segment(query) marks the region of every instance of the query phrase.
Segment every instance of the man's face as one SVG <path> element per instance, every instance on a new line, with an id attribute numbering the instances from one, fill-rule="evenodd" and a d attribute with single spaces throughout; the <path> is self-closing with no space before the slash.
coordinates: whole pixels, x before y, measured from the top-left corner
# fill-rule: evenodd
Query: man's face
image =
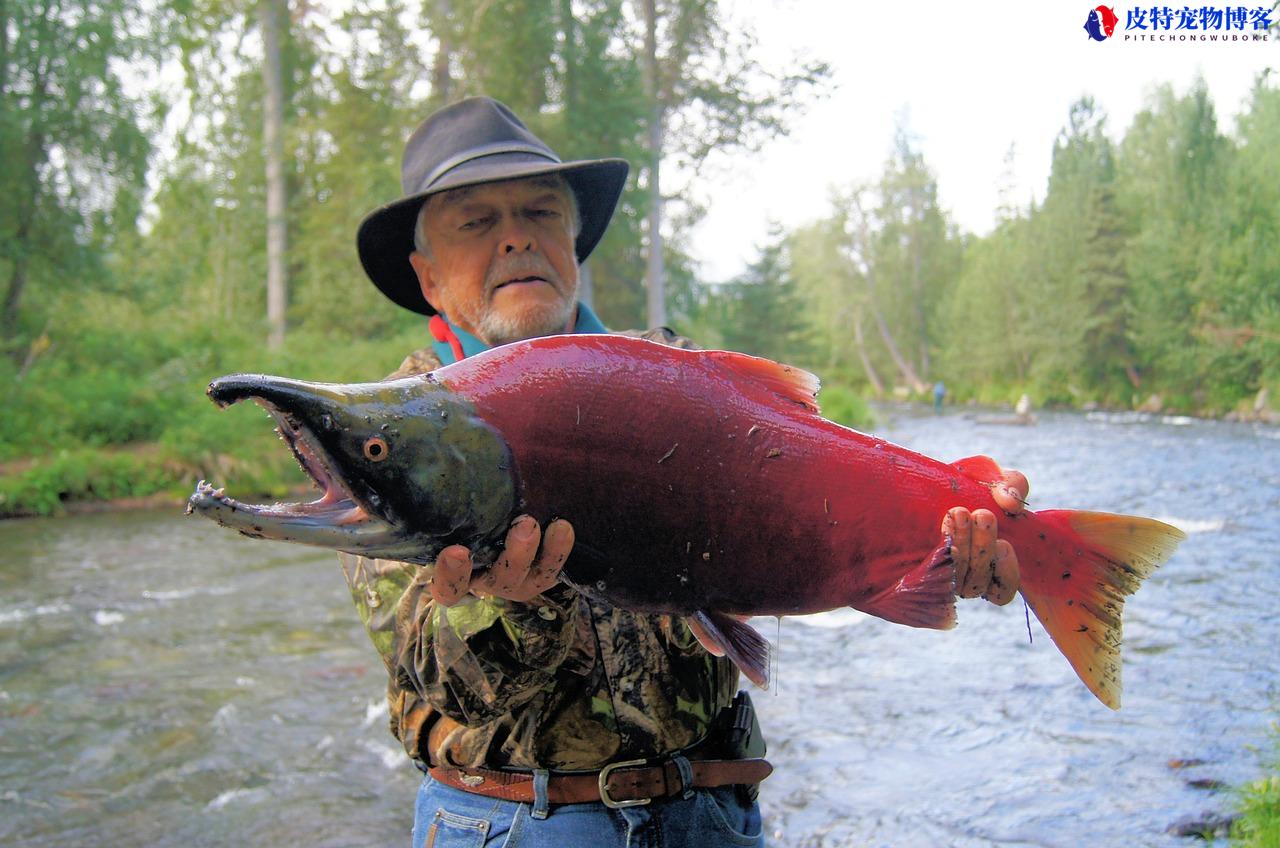
<path id="1" fill-rule="evenodd" d="M 410 258 L 427 301 L 459 327 L 491 345 L 564 331 L 575 309 L 578 279 L 573 214 L 567 189 L 559 179 L 542 177 L 487 184 L 440 193 L 428 199 L 423 225 L 430 255 L 414 251 Z"/>

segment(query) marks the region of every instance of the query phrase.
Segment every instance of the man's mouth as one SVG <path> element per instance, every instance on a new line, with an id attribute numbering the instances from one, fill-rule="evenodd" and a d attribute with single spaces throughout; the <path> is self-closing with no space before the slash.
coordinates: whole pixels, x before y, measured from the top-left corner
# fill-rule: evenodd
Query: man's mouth
<path id="1" fill-rule="evenodd" d="M 511 279 L 499 284 L 494 290 L 495 292 L 507 287 L 519 285 L 537 283 L 550 284 L 546 278 L 535 275 L 530 275 Z"/>

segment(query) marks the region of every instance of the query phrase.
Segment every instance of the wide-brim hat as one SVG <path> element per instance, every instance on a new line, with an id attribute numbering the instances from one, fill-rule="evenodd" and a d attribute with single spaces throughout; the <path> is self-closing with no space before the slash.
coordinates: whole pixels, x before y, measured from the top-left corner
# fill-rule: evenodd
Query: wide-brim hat
<path id="1" fill-rule="evenodd" d="M 397 305 L 428 316 L 436 312 L 425 299 L 408 257 L 415 249 L 413 232 L 421 206 L 430 195 L 456 188 L 549 174 L 562 174 L 576 198 L 581 224 L 574 248 L 579 262 L 586 259 L 604 234 L 623 189 L 629 167 L 624 159 L 563 161 L 503 104 L 488 97 L 471 97 L 432 113 L 415 131 L 405 145 L 401 180 L 405 197 L 371 212 L 361 223 L 357 236 L 358 253 L 365 271 L 376 286 Z"/>

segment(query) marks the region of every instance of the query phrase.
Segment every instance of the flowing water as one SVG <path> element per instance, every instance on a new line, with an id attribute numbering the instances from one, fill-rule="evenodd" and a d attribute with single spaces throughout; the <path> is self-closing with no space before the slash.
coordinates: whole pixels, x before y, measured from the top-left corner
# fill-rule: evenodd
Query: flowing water
<path id="1" fill-rule="evenodd" d="M 1231 794 L 1201 786 L 1255 778 L 1271 745 L 1267 728 L 1280 712 L 1280 622 L 1273 597 L 1280 582 L 1280 430 L 1267 427 L 1142 416 L 1043 415 L 1035 427 L 997 426 L 960 413 L 937 416 L 895 408 L 877 431 L 913 449 L 948 459 L 987 452 L 1032 480 L 1032 507 L 1086 508 L 1154 516 L 1184 528 L 1190 539 L 1126 606 L 1124 709 L 1113 713 L 1092 698 L 1019 600 L 1000 610 L 979 601 L 962 602 L 959 627 L 944 634 L 895 626 L 847 610 L 756 625 L 778 645 L 774 689 L 755 693 L 776 770 L 761 793 L 771 846 L 1175 846 L 1185 841 L 1166 832 L 1174 822 L 1230 809 Z M 175 509 L 0 523 L 0 844 L 16 846 L 407 845 L 418 777 L 385 728 L 384 673 L 355 615 L 332 553 L 248 540 Z"/>

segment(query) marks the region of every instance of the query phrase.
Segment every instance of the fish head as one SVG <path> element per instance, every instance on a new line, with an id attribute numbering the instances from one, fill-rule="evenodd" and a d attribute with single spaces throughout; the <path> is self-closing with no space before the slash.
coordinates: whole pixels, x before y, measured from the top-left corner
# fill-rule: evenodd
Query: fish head
<path id="1" fill-rule="evenodd" d="M 240 502 L 202 481 L 188 503 L 188 512 L 197 512 L 247 535 L 333 548 L 365 556 L 423 563 L 432 562 L 443 547 L 457 543 L 471 547 L 477 565 L 492 560 L 515 512 L 516 481 L 509 449 L 500 434 L 477 416 L 468 403 L 435 381 L 431 374 L 375 383 L 327 384 L 244 373 L 212 381 L 207 393 L 220 407 L 251 399 L 268 410 L 282 439 L 323 494 L 311 503 L 255 505 Z"/>

